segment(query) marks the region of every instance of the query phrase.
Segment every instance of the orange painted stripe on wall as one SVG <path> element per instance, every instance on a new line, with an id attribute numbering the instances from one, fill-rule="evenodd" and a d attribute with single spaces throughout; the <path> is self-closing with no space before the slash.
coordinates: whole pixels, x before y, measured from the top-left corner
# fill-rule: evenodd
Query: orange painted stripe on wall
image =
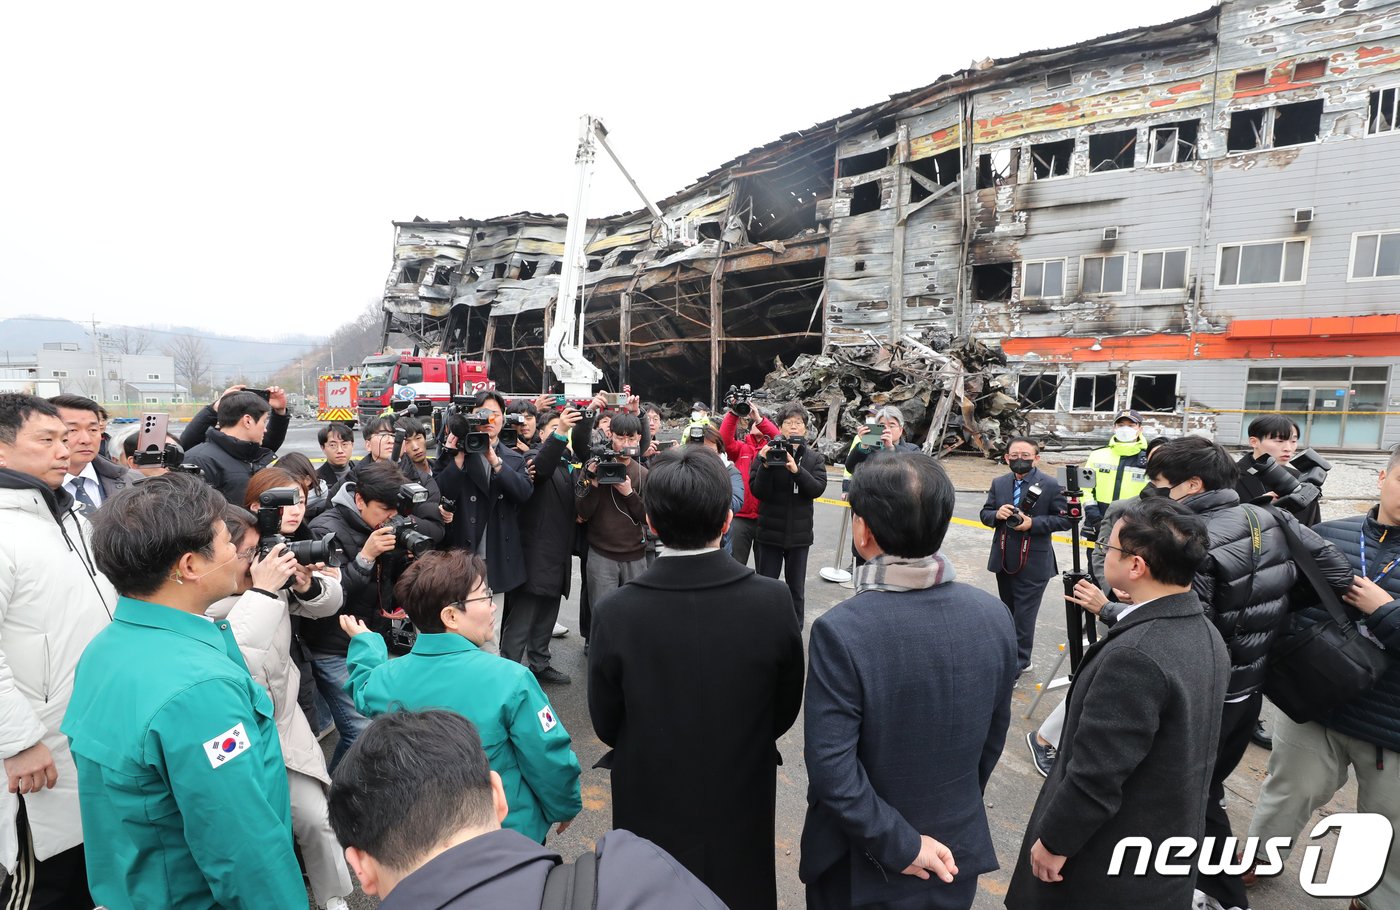
<path id="1" fill-rule="evenodd" d="M 1139 361 L 1151 360 L 1180 361 L 1203 359 L 1240 359 L 1350 357 L 1393 357 L 1400 353 L 1400 315 L 1391 314 L 1378 316 L 1236 321 L 1222 334 L 1197 334 L 1194 338 L 1177 334 L 1088 337 L 1067 337 L 1059 336 L 1007 338 L 1001 344 L 1007 356 L 1018 357 L 1034 354 L 1045 360 L 1068 360 L 1076 362 Z M 1101 350 L 1090 350 L 1097 340 Z"/>

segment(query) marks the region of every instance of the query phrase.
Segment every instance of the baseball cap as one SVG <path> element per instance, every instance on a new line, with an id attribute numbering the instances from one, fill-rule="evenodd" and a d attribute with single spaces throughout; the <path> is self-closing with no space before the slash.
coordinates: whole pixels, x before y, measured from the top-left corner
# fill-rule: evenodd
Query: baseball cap
<path id="1" fill-rule="evenodd" d="M 1114 420 L 1115 424 L 1122 420 L 1129 420 L 1136 424 L 1141 425 L 1143 421 L 1140 415 L 1136 410 L 1128 409 L 1119 412 Z"/>

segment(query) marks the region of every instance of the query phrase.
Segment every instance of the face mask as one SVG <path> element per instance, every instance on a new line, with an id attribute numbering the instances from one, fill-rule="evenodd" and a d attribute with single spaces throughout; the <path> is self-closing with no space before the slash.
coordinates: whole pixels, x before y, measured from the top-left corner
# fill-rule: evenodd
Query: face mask
<path id="1" fill-rule="evenodd" d="M 1013 473 L 1020 475 L 1025 475 L 1033 468 L 1033 461 L 1024 459 L 1014 459 L 1009 462 L 1009 466 Z"/>
<path id="2" fill-rule="evenodd" d="M 1139 433 L 1139 429 L 1135 427 L 1126 426 L 1116 428 L 1114 432 L 1114 440 L 1124 443 L 1130 443 L 1138 439 Z"/>
<path id="3" fill-rule="evenodd" d="M 1144 487 L 1140 494 L 1139 498 L 1145 499 L 1160 498 L 1170 498 L 1171 487 L 1157 487 L 1150 484 Z"/>
<path id="4" fill-rule="evenodd" d="M 697 421 L 701 420 L 705 418 L 705 413 L 700 411 L 695 411 L 693 410 L 690 415 L 692 421 Z"/>

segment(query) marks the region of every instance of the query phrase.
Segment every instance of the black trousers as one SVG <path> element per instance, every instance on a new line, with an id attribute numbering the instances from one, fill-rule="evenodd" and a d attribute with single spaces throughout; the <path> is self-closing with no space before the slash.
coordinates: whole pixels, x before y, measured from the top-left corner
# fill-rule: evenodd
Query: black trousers
<path id="1" fill-rule="evenodd" d="M 580 575 L 579 596 L 579 633 L 586 643 L 590 637 L 591 625 L 591 604 L 588 591 L 587 576 L 587 547 L 579 555 L 579 571 Z"/>
<path id="2" fill-rule="evenodd" d="M 757 574 L 776 579 L 780 577 L 780 571 L 790 590 L 800 630 L 805 626 L 805 579 L 810 547 L 785 549 L 755 542 L 755 561 Z"/>
<path id="3" fill-rule="evenodd" d="M 1212 773 L 1206 811 L 1204 837 L 1213 838 L 1218 850 L 1223 839 L 1231 836 L 1231 826 L 1224 802 L 1224 782 L 1238 765 L 1249 745 L 1262 708 L 1262 694 L 1257 692 L 1244 701 L 1223 704 L 1221 728 L 1215 768 Z M 1249 907 L 1249 898 L 1240 876 L 1225 874 L 1207 876 L 1197 873 L 1196 888 L 1219 901 L 1225 907 Z"/>
<path id="4" fill-rule="evenodd" d="M 730 531 L 731 555 L 742 564 L 747 564 L 753 547 L 757 526 L 757 518 L 742 518 L 736 516 L 732 521 Z"/>
<path id="5" fill-rule="evenodd" d="M 21 795 L 16 823 L 19 845 L 15 874 L 8 876 L 0 887 L 0 907 L 16 910 L 89 910 L 95 905 L 89 893 L 83 846 L 78 846 L 41 861 L 36 858 L 24 799 Z"/>
<path id="6" fill-rule="evenodd" d="M 1036 619 L 1042 602 L 1044 590 L 1050 579 L 998 572 L 996 576 L 999 596 L 1011 613 L 1017 636 L 1018 666 L 1022 671 L 1030 665 L 1034 639 Z"/>
<path id="7" fill-rule="evenodd" d="M 537 674 L 550 666 L 550 643 L 554 626 L 560 610 L 561 597 L 531 594 L 520 588 L 505 594 L 505 607 L 502 632 L 501 656 L 513 661 L 524 663 Z"/>

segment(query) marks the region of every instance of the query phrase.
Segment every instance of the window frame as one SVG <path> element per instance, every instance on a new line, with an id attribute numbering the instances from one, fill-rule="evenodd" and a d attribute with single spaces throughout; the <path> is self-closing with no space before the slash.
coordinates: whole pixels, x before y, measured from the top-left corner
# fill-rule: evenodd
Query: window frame
<path id="1" fill-rule="evenodd" d="M 1035 372 L 1023 370 L 1016 373 L 1018 403 L 1022 397 L 1020 391 L 1022 378 L 1031 378 L 1039 380 L 1054 379 L 1055 390 L 1054 394 L 1053 407 L 1049 408 L 1029 408 L 1028 410 L 1034 413 L 1056 413 L 1060 410 L 1061 394 L 1063 390 L 1063 383 L 1059 381 L 1059 371 L 1043 369 Z"/>
<path id="2" fill-rule="evenodd" d="M 1242 288 L 1251 288 L 1297 286 L 1307 285 L 1311 237 L 1290 237 L 1253 241 L 1243 241 L 1217 244 L 1217 258 L 1213 284 L 1214 290 L 1226 290 Z M 1228 247 L 1260 246 L 1274 244 L 1286 244 L 1300 241 L 1303 245 L 1303 259 L 1300 277 L 1297 281 L 1287 281 L 1281 280 L 1276 282 L 1221 284 L 1220 280 L 1223 261 L 1223 250 Z M 1281 259 L 1280 279 L 1286 267 L 1286 245 L 1284 255 Z"/>
<path id="3" fill-rule="evenodd" d="M 1400 274 L 1379 276 L 1375 275 L 1359 278 L 1353 276 L 1358 241 L 1361 236 L 1374 236 L 1381 238 L 1390 235 L 1400 235 L 1400 229 L 1394 230 L 1364 231 L 1353 233 L 1351 237 L 1351 245 L 1348 258 L 1347 283 L 1362 283 L 1400 280 Z M 1380 242 L 1378 238 L 1377 247 L 1377 258 L 1379 255 L 1379 248 Z"/>
<path id="4" fill-rule="evenodd" d="M 64 379 L 69 378 L 69 370 L 50 369 L 51 379 Z"/>
<path id="5" fill-rule="evenodd" d="M 1138 261 L 1137 280 L 1135 286 L 1137 294 L 1173 294 L 1185 292 L 1190 288 L 1191 272 L 1192 247 L 1183 247 L 1147 249 L 1138 251 Z M 1165 253 L 1181 252 L 1185 253 L 1185 260 L 1183 268 L 1183 283 L 1181 287 L 1146 289 L 1142 288 L 1142 276 L 1146 273 L 1143 264 L 1143 256 L 1150 254 L 1159 253 L 1163 254 L 1163 274 L 1165 270 Z"/>
<path id="6" fill-rule="evenodd" d="M 1068 405 L 1067 409 L 1070 413 L 1085 414 L 1113 414 L 1118 412 L 1117 383 L 1118 372 L 1114 371 L 1077 370 L 1070 373 L 1070 385 Z M 1101 411 L 1093 408 L 1085 409 L 1075 408 L 1075 387 L 1080 376 L 1087 377 L 1091 376 L 1096 377 L 1103 376 L 1112 377 L 1114 381 L 1114 393 L 1112 405 L 1109 409 Z"/>
<path id="7" fill-rule="evenodd" d="M 156 373 L 147 373 L 147 381 L 158 381 L 161 379 L 160 374 Z"/>
<path id="8" fill-rule="evenodd" d="M 1175 397 L 1181 397 L 1181 372 L 1177 370 L 1130 370 L 1126 389 L 1127 395 L 1125 409 L 1133 409 L 1134 389 L 1135 381 L 1138 376 L 1172 376 L 1175 380 Z M 1179 414 L 1174 405 L 1171 410 L 1163 411 L 1155 411 L 1137 408 L 1141 413 L 1152 414 Z"/>
<path id="9" fill-rule="evenodd" d="M 1053 257 L 1048 259 L 1028 260 L 1021 260 L 1020 264 L 1021 268 L 1020 300 L 1061 300 L 1066 298 L 1066 288 L 1068 281 L 1068 257 Z M 1050 295 L 1044 294 L 1044 264 L 1059 262 L 1062 268 L 1059 295 Z M 1038 264 L 1042 266 L 1042 293 L 1033 296 L 1026 293 L 1026 279 L 1029 266 Z"/>
<path id="10" fill-rule="evenodd" d="M 1392 124 L 1389 129 L 1372 131 L 1371 127 L 1372 123 L 1370 101 L 1370 95 L 1375 94 L 1380 95 L 1389 90 L 1396 90 L 1394 113 L 1400 113 L 1400 82 L 1388 85 L 1374 86 L 1367 89 L 1367 108 L 1365 126 L 1363 137 L 1367 139 L 1389 136 L 1400 135 L 1400 117 L 1392 118 Z"/>
<path id="11" fill-rule="evenodd" d="M 1122 253 L 1098 254 L 1085 254 L 1080 257 L 1079 281 L 1078 285 L 1080 296 L 1125 296 L 1128 292 L 1129 283 L 1128 278 L 1129 258 L 1131 254 L 1127 252 Z M 1084 289 L 1085 263 L 1090 258 L 1106 260 L 1112 258 L 1123 258 L 1122 282 L 1121 289 L 1117 291 L 1107 291 L 1089 292 Z"/>

